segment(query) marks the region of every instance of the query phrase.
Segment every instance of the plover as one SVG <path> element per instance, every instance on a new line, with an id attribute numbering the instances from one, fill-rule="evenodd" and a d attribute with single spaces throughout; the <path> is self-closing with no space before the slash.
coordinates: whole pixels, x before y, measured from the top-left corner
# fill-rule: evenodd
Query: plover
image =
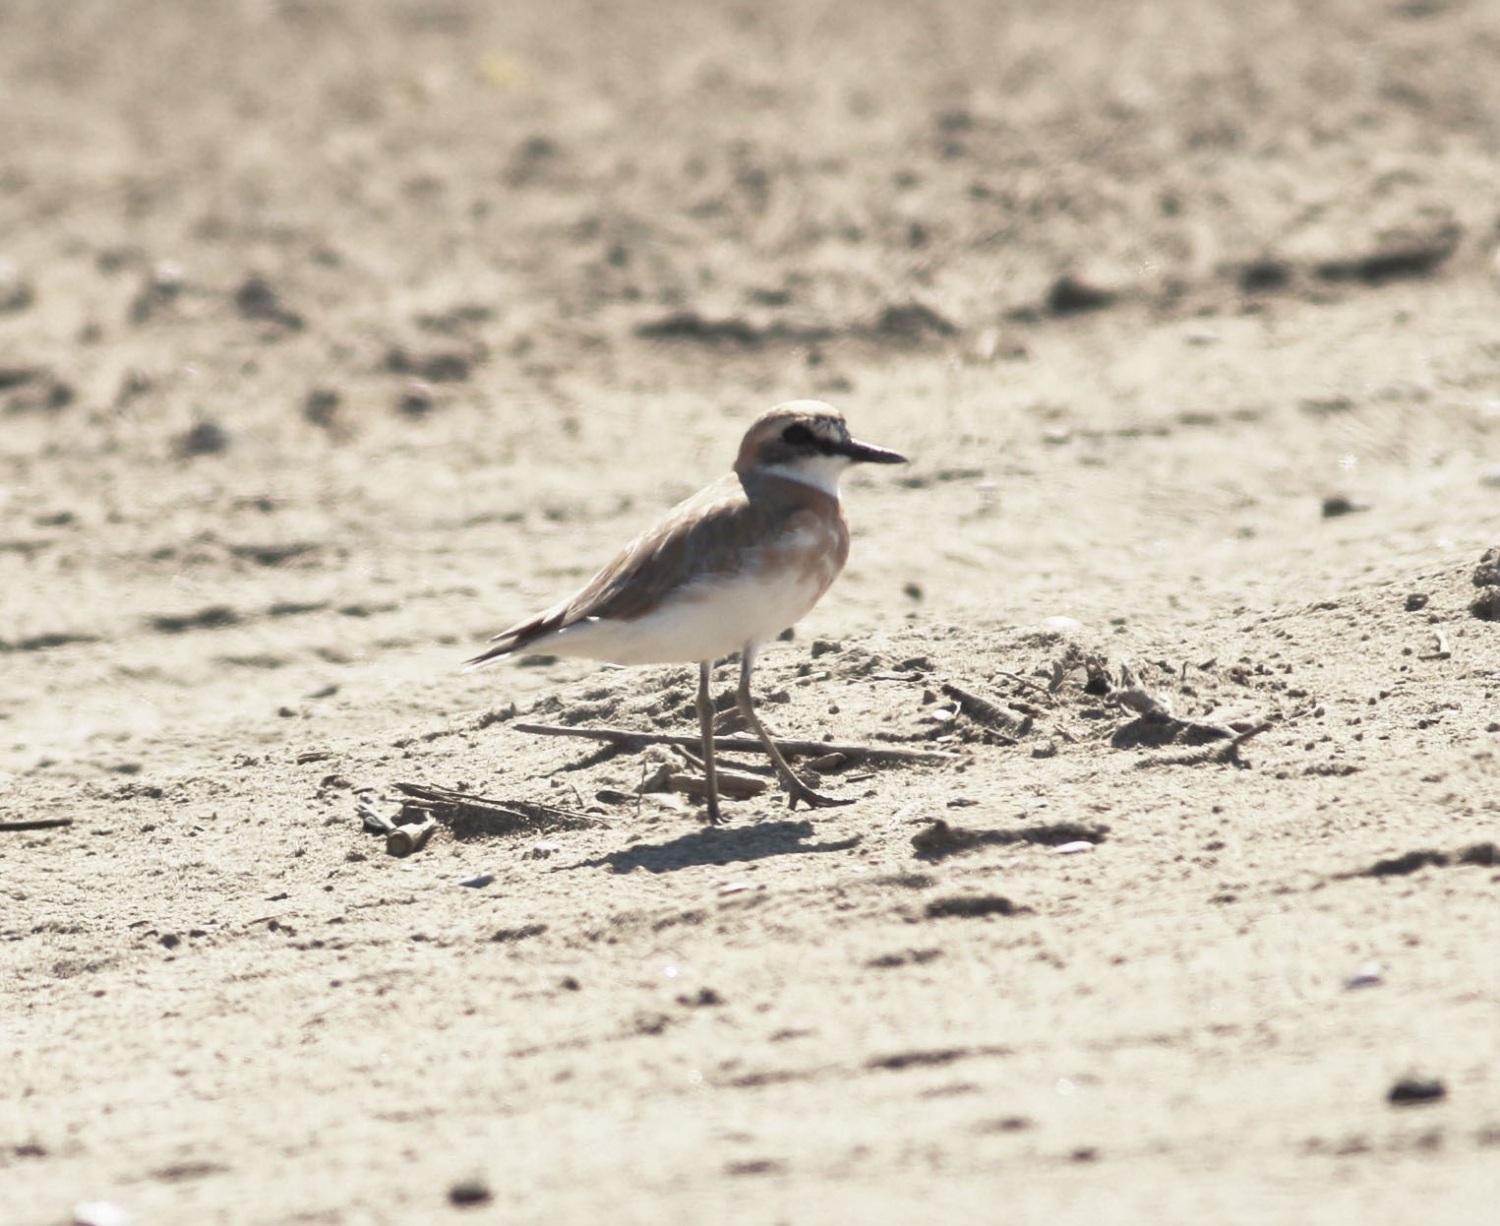
<path id="1" fill-rule="evenodd" d="M 492 647 L 466 664 L 475 669 L 509 656 L 535 653 L 590 658 L 621 664 L 699 663 L 697 706 L 706 776 L 707 820 L 721 821 L 714 752 L 710 687 L 714 662 L 737 651 L 742 655 L 736 705 L 764 745 L 793 809 L 800 800 L 811 808 L 851 802 L 818 793 L 795 775 L 756 714 L 751 693 L 752 671 L 759 648 L 803 617 L 828 589 L 846 562 L 850 542 L 838 485 L 842 473 L 851 463 L 905 463 L 903 455 L 852 439 L 842 414 L 823 402 L 799 399 L 767 410 L 746 431 L 732 472 L 689 498 L 632 541 L 575 594 L 494 636 Z"/>

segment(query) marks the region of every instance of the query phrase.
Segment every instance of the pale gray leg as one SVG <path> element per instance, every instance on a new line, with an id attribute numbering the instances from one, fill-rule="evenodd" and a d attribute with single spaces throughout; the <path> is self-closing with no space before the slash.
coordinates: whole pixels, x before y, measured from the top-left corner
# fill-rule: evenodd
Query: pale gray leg
<path id="1" fill-rule="evenodd" d="M 711 824 L 721 824 L 721 819 L 717 782 L 717 772 L 714 754 L 713 709 L 710 689 L 713 661 L 700 662 L 700 683 L 697 704 L 699 719 L 706 781 L 707 819 Z"/>
<path id="2" fill-rule="evenodd" d="M 828 796 L 818 792 L 807 785 L 794 773 L 756 714 L 751 693 L 751 678 L 755 657 L 755 646 L 747 644 L 742 653 L 740 680 L 737 695 L 738 709 L 764 745 L 771 758 L 777 774 L 788 795 L 789 807 L 794 809 L 799 800 L 812 808 L 851 804 L 854 800 Z"/>

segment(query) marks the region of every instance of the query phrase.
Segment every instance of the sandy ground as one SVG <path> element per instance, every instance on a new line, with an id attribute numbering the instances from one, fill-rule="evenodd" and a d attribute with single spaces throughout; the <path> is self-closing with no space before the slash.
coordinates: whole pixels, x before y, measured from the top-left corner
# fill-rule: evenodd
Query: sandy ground
<path id="1" fill-rule="evenodd" d="M 1479 561 L 1500 540 L 1499 5 L 1484 1 L 1050 4 L 671 3 L 662 5 L 14 0 L 0 26 L 0 820 L 72 825 L 0 832 L 0 1223 L 51 1226 L 100 1201 L 142 1223 L 671 1222 L 1482 1222 L 1500 1199 L 1500 633 Z M 823 786 L 858 803 L 809 815 L 768 796 L 730 802 L 728 827 L 706 830 L 690 796 L 635 790 L 673 754 L 521 733 L 518 723 L 692 733 L 692 670 L 537 663 L 470 675 L 456 667 L 489 634 L 570 589 L 651 517 L 727 468 L 746 421 L 770 403 L 808 395 L 836 402 L 859 434 L 915 459 L 846 481 L 855 550 L 839 585 L 757 672 L 766 717 L 782 735 L 949 756 L 823 762 Z M 362 827 L 360 803 L 391 813 L 403 782 L 489 797 L 495 812 L 449 811 L 430 844 L 402 860 Z"/>

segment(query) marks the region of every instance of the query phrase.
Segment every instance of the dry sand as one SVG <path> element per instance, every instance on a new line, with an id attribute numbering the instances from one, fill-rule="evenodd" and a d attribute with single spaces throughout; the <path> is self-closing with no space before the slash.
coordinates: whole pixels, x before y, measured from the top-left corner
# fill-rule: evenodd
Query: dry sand
<path id="1" fill-rule="evenodd" d="M 0 28 L 0 821 L 72 820 L 66 828 L 0 831 L 0 1223 L 50 1226 L 99 1201 L 142 1223 L 709 1222 L 1474 1222 L 1500 1213 L 1500 624 L 1472 613 L 1480 555 L 1500 542 L 1499 7 L 1490 0 L 1295 3 L 669 3 L 660 5 L 12 0 Z M 608 670 L 574 662 L 459 673 L 483 637 L 568 590 L 656 513 L 723 470 L 755 411 L 801 395 L 836 402 L 859 434 L 916 458 L 845 483 L 855 551 L 841 583 L 757 672 L 764 712 L 783 735 L 955 755 L 938 761 L 826 763 L 822 785 L 858 803 L 809 815 L 770 796 L 730 802 L 727 828 L 707 831 L 691 798 L 633 791 L 666 754 L 520 733 L 517 722 L 692 733 L 692 668 Z M 531 818 L 455 813 L 406 860 L 361 829 L 360 798 L 388 813 L 397 783 L 463 789 Z M 553 828 L 539 804 L 593 819 Z M 1403 1081 L 1442 1097 L 1392 1103 Z M 1220 728 L 1261 729 L 1228 753 Z"/>

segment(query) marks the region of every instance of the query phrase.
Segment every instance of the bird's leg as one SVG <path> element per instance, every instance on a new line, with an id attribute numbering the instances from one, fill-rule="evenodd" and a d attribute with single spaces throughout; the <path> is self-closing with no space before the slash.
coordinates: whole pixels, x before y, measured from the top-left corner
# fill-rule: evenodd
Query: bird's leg
<path id="1" fill-rule="evenodd" d="M 721 824 L 721 819 L 717 782 L 717 772 L 714 754 L 713 707 L 710 690 L 713 661 L 702 661 L 700 665 L 700 681 L 697 705 L 700 725 L 706 782 L 707 820 L 712 824 Z"/>
<path id="2" fill-rule="evenodd" d="M 755 656 L 754 645 L 747 645 L 742 653 L 740 679 L 736 697 L 740 712 L 766 748 L 779 778 L 788 795 L 789 807 L 794 809 L 799 800 L 811 808 L 836 806 L 854 803 L 852 799 L 833 797 L 818 792 L 807 785 L 795 774 L 765 729 L 754 709 L 750 683 Z"/>

